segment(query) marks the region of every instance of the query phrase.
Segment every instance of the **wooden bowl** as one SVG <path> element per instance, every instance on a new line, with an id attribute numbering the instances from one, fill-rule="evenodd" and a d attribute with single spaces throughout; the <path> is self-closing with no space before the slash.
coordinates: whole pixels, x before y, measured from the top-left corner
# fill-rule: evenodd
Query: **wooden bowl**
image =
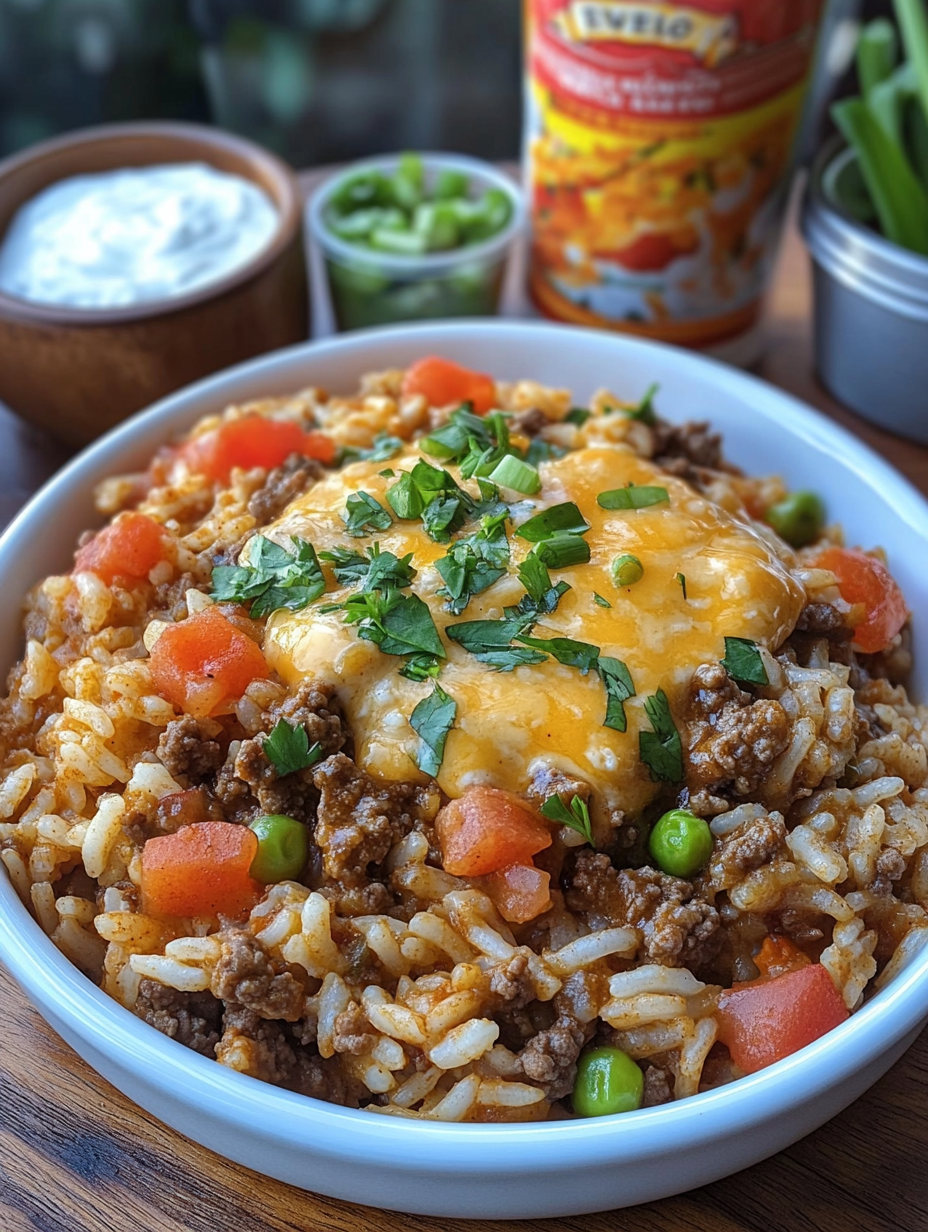
<path id="1" fill-rule="evenodd" d="M 279 212 L 276 234 L 257 256 L 228 275 L 190 293 L 114 309 L 88 309 L 34 303 L 0 292 L 0 399 L 19 415 L 73 446 L 86 443 L 136 411 L 191 382 L 256 355 L 304 340 L 310 328 L 300 189 L 292 169 L 270 153 L 235 135 L 199 125 L 158 122 L 109 126 L 79 131 L 41 144 L 0 163 L 0 239 L 20 206 L 52 183 L 74 175 L 156 164 L 202 161 L 255 182 L 269 194 Z"/>

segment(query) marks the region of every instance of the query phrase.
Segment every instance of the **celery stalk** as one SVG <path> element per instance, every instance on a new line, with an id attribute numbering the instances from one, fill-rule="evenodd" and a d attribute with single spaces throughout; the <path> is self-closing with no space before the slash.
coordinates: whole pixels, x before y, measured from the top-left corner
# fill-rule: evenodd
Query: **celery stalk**
<path id="1" fill-rule="evenodd" d="M 863 27 L 859 36 L 856 53 L 856 59 L 858 79 L 864 97 L 869 101 L 871 93 L 877 85 L 889 78 L 895 67 L 898 59 L 898 40 L 895 28 L 887 18 L 877 18 Z"/>
<path id="2" fill-rule="evenodd" d="M 925 114 L 928 119 L 928 15 L 922 0 L 894 0 L 894 7 L 907 59 L 914 71 L 918 85 L 918 95 Z"/>
<path id="3" fill-rule="evenodd" d="M 897 146 L 861 98 L 848 98 L 832 106 L 832 116 L 845 138 L 856 151 L 862 172 L 886 238 L 906 248 L 928 256 L 928 196 L 917 178 L 901 148 Z M 926 64 L 928 64 L 928 44 L 926 44 Z"/>

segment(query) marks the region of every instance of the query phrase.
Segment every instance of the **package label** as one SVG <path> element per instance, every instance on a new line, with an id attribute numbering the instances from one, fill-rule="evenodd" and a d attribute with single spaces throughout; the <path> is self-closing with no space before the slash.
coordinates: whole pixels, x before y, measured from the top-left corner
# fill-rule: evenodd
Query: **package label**
<path id="1" fill-rule="evenodd" d="M 620 329 L 693 346 L 710 346 L 747 330 L 756 320 L 776 245 L 794 144 L 822 6 L 821 0 L 692 0 L 686 4 L 615 0 L 526 0 L 526 159 L 533 233 L 530 285 L 535 304 L 549 317 Z"/>

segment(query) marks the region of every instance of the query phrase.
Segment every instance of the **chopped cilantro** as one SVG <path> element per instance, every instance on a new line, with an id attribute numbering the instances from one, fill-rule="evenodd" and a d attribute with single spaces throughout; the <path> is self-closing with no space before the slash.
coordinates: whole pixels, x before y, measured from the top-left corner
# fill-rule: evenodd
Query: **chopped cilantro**
<path id="1" fill-rule="evenodd" d="M 603 726 L 622 732 L 626 732 L 627 724 L 624 703 L 627 699 L 635 695 L 635 689 L 629 670 L 623 661 L 607 656 L 600 656 L 595 666 L 602 680 L 607 696 L 607 706 Z"/>
<path id="2" fill-rule="evenodd" d="M 410 725 L 420 738 L 420 745 L 417 755 L 417 763 L 422 772 L 433 777 L 437 776 L 441 766 L 447 737 L 454 724 L 457 708 L 456 702 L 436 683 L 432 693 L 417 704 L 409 718 Z"/>
<path id="3" fill-rule="evenodd" d="M 725 657 L 721 660 L 721 664 L 735 682 L 759 685 L 767 685 L 769 681 L 768 675 L 756 643 L 749 639 L 732 637 L 725 637 Z"/>
<path id="4" fill-rule="evenodd" d="M 399 674 L 408 679 L 419 681 L 438 676 L 441 670 L 441 661 L 433 654 L 428 654 L 424 652 L 419 652 L 408 657 L 399 669 Z"/>
<path id="5" fill-rule="evenodd" d="M 518 536 L 532 543 L 539 543 L 558 534 L 569 534 L 582 537 L 590 528 L 590 524 L 584 518 L 576 504 L 572 502 L 566 502 L 549 507 L 526 521 L 515 531 Z"/>
<path id="6" fill-rule="evenodd" d="M 388 530 L 392 524 L 391 516 L 381 503 L 368 493 L 362 490 L 350 495 L 347 499 L 345 512 L 343 516 L 346 523 L 346 532 L 353 537 L 361 537 L 369 535 L 374 530 Z"/>
<path id="7" fill-rule="evenodd" d="M 649 426 L 653 426 L 658 422 L 653 407 L 653 400 L 659 388 L 658 383 L 652 383 L 648 388 L 638 404 L 631 408 L 623 408 L 624 412 L 629 418 L 640 421 Z"/>
<path id="8" fill-rule="evenodd" d="M 552 583 L 548 569 L 543 560 L 532 551 L 518 566 L 518 575 L 527 593 L 516 606 L 505 609 L 507 616 L 537 618 L 555 611 L 562 595 L 572 588 L 567 583 L 560 580 L 556 585 Z"/>
<path id="9" fill-rule="evenodd" d="M 564 422 L 572 424 L 578 427 L 582 427 L 588 420 L 593 413 L 588 409 L 579 407 L 573 407 L 565 417 Z"/>
<path id="10" fill-rule="evenodd" d="M 683 780 L 683 760 L 681 739 L 673 720 L 668 699 L 662 689 L 658 689 L 656 694 L 645 699 L 644 707 L 653 730 L 639 732 L 639 751 L 642 762 L 648 767 L 652 780 L 677 783 Z"/>
<path id="11" fill-rule="evenodd" d="M 600 653 L 598 647 L 591 644 L 561 637 L 546 639 L 534 638 L 518 634 L 515 639 L 522 644 L 526 645 L 549 654 L 562 664 L 579 668 L 583 675 L 596 666 Z"/>
<path id="12" fill-rule="evenodd" d="M 325 581 L 313 547 L 308 541 L 291 536 L 295 551 L 290 552 L 275 542 L 259 534 L 249 546 L 249 562 L 244 565 L 214 567 L 212 575 L 212 597 L 219 601 L 230 601 L 242 604 L 250 603 L 251 618 L 258 619 L 278 609 L 301 610 L 325 592 Z"/>
<path id="13" fill-rule="evenodd" d="M 447 607 L 453 614 L 460 615 L 466 607 L 471 597 L 482 592 L 506 573 L 510 551 L 505 529 L 506 513 L 482 519 L 481 530 L 452 544 L 447 555 L 434 563 L 445 584 L 437 593 L 449 600 Z"/>
<path id="14" fill-rule="evenodd" d="M 541 807 L 540 811 L 545 817 L 558 822 L 581 834 L 589 844 L 593 846 L 593 839 L 591 821 L 587 804 L 579 795 L 575 794 L 572 798 L 568 807 L 558 793 L 547 799 Z"/>
<path id="15" fill-rule="evenodd" d="M 376 543 L 368 550 L 368 555 L 346 548 L 338 546 L 319 554 L 320 559 L 331 563 L 339 584 L 355 586 L 363 591 L 384 590 L 392 587 L 403 588 L 410 585 L 418 572 L 411 564 L 412 552 L 398 559 L 392 552 L 384 551 Z"/>
<path id="16" fill-rule="evenodd" d="M 345 613 L 346 624 L 358 624 L 358 637 L 374 642 L 385 653 L 397 655 L 413 654 L 422 652 L 444 660 L 446 655 L 429 608 L 419 597 L 413 594 L 405 595 L 394 587 L 383 592 L 371 591 L 350 596 L 341 606 Z"/>
<path id="17" fill-rule="evenodd" d="M 614 510 L 639 509 L 663 503 L 669 503 L 669 494 L 666 488 L 650 485 L 635 485 L 631 484 L 624 488 L 605 491 L 597 496 L 597 502 L 603 509 Z"/>
<path id="18" fill-rule="evenodd" d="M 310 746 L 305 728 L 301 725 L 294 726 L 281 718 L 263 742 L 263 751 L 276 768 L 279 775 L 284 776 L 311 767 L 322 758 L 322 747 L 318 741 Z"/>
<path id="19" fill-rule="evenodd" d="M 446 634 L 479 660 L 501 671 L 510 671 L 517 666 L 540 663 L 546 661 L 546 655 L 538 651 L 511 645 L 513 639 L 532 625 L 530 618 L 508 617 L 503 620 L 485 620 L 465 622 L 446 626 Z"/>
<path id="20" fill-rule="evenodd" d="M 403 472 L 397 482 L 386 491 L 386 499 L 399 519 L 414 519 L 420 517 L 425 506 L 425 499 L 413 480 L 411 472 Z"/>
<path id="21" fill-rule="evenodd" d="M 395 456 L 403 447 L 405 442 L 399 438 L 383 432 L 376 436 L 371 448 L 364 448 L 352 446 L 345 446 L 339 452 L 336 465 L 340 467 L 355 461 L 385 461 Z"/>

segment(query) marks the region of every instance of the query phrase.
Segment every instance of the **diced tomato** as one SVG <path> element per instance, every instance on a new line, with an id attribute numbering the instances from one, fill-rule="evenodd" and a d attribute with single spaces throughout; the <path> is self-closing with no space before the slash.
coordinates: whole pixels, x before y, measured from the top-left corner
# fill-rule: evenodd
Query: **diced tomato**
<path id="1" fill-rule="evenodd" d="M 763 979 L 773 979 L 811 964 L 811 959 L 787 937 L 777 934 L 769 934 L 765 939 L 761 948 L 754 960 Z"/>
<path id="2" fill-rule="evenodd" d="M 74 571 L 91 571 L 109 585 L 117 578 L 139 580 L 147 577 L 151 569 L 165 558 L 166 541 L 164 532 L 160 525 L 148 516 L 137 512 L 122 513 L 109 525 L 103 528 L 76 553 Z"/>
<path id="3" fill-rule="evenodd" d="M 718 1010 L 719 1040 L 728 1047 L 734 1062 L 746 1073 L 753 1073 L 795 1052 L 818 1038 L 847 1019 L 848 1011 L 827 970 L 819 964 L 810 964 L 769 980 L 763 979 L 721 993 Z"/>
<path id="4" fill-rule="evenodd" d="M 238 629 L 214 607 L 208 608 L 164 630 L 151 650 L 150 669 L 156 690 L 175 706 L 196 717 L 204 717 L 223 712 L 233 702 L 238 700 L 252 680 L 268 678 L 269 670 L 261 650 L 252 639 Z"/>
<path id="5" fill-rule="evenodd" d="M 550 829 L 544 821 L 529 805 L 510 793 L 490 787 L 475 786 L 441 810 L 436 820 L 436 830 L 442 852 L 444 870 L 453 875 L 471 877 L 493 873 L 515 864 L 528 864 L 532 856 L 551 845 L 552 839 Z"/>
<path id="6" fill-rule="evenodd" d="M 439 357 L 426 357 L 413 364 L 405 373 L 401 391 L 404 396 L 423 394 L 430 406 L 439 407 L 466 402 L 470 402 L 476 415 L 485 415 L 496 403 L 496 384 L 490 376 L 461 366 Z"/>
<path id="7" fill-rule="evenodd" d="M 484 890 L 494 903 L 504 919 L 510 922 L 521 923 L 532 920 L 551 907 L 550 875 L 529 864 L 514 864 L 486 876 L 481 883 Z"/>
<path id="8" fill-rule="evenodd" d="M 147 840 L 143 849 L 141 860 L 142 911 L 155 915 L 198 916 L 222 914 L 238 916 L 251 909 L 262 897 L 265 887 L 252 879 L 249 872 L 258 849 L 258 837 L 246 826 L 220 821 L 209 821 L 186 826 L 172 834 Z"/>
<path id="9" fill-rule="evenodd" d="M 298 453 L 330 465 L 335 459 L 336 447 L 332 438 L 319 431 L 304 432 L 294 421 L 272 419 L 256 414 L 225 422 L 218 428 L 194 438 L 180 447 L 178 453 L 193 470 L 221 483 L 227 483 L 233 468 L 272 468 L 280 465 L 291 453 Z"/>
<path id="10" fill-rule="evenodd" d="M 818 555 L 813 562 L 816 567 L 829 570 L 834 573 L 842 597 L 848 604 L 864 606 L 865 614 L 863 620 L 854 628 L 853 644 L 865 653 L 876 653 L 886 648 L 904 625 L 908 615 L 905 601 L 899 586 L 881 561 L 857 548 L 829 547 Z"/>

